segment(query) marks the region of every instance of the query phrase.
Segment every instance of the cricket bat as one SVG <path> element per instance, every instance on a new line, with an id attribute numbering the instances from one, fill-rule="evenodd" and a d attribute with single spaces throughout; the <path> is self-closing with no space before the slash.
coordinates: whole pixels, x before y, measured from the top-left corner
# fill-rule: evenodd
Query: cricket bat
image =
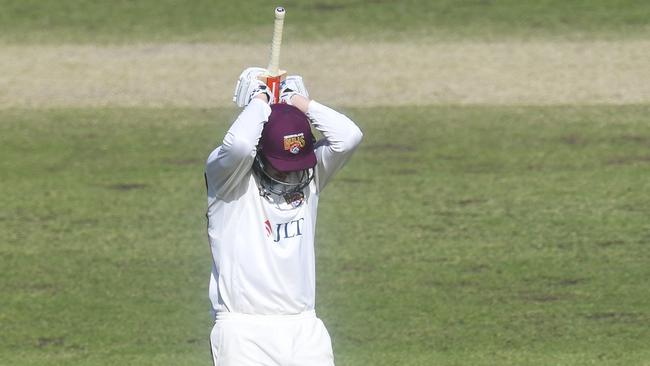
<path id="1" fill-rule="evenodd" d="M 260 77 L 261 80 L 268 86 L 272 93 L 273 97 L 272 104 L 279 103 L 280 88 L 280 84 L 286 77 L 286 71 L 279 69 L 280 52 L 281 48 L 283 27 L 284 19 L 286 12 L 284 8 L 279 6 L 275 8 L 275 17 L 273 35 L 271 46 L 270 60 L 267 69 L 267 74 Z"/>

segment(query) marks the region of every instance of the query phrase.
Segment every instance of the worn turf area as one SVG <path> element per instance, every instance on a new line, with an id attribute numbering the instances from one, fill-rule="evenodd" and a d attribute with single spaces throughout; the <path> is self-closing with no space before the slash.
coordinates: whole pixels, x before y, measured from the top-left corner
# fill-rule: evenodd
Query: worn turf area
<path id="1" fill-rule="evenodd" d="M 649 163 L 650 129 L 647 124 L 648 106 L 602 107 L 444 107 L 344 109 L 363 127 L 366 139 L 355 157 L 323 194 L 318 234 L 318 310 L 330 329 L 339 365 L 429 365 L 433 364 L 516 365 L 642 365 L 650 357 L 645 346 L 650 341 L 647 285 L 650 231 L 647 168 Z M 206 290 L 210 261 L 204 230 L 204 192 L 201 163 L 236 113 L 234 109 L 133 109 L 7 110 L 0 112 L 0 167 L 3 193 L 0 197 L 0 293 L 0 359 L 6 365 L 201 365 L 210 361 L 206 339 L 210 328 Z"/>
<path id="2" fill-rule="evenodd" d="M 314 98 L 334 104 L 353 107 L 392 105 L 471 104 L 504 105 L 605 104 L 650 103 L 650 41 L 531 41 L 416 43 L 296 43 L 288 39 L 283 50 L 283 65 L 291 74 L 301 74 Z M 209 43 L 205 44 L 147 44 L 114 46 L 78 45 L 0 46 L 0 68 L 5 71 L 0 77 L 0 108 L 19 107 L 25 108 L 129 106 L 172 107 L 200 107 L 229 106 L 237 76 L 246 65 L 266 66 L 268 45 L 249 45 Z"/>

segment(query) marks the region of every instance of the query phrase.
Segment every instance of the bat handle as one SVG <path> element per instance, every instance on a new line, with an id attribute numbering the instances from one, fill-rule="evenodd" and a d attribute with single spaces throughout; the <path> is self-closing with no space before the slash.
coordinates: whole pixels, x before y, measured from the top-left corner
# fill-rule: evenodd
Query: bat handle
<path id="1" fill-rule="evenodd" d="M 284 19 L 286 12 L 283 7 L 276 7 L 275 12 L 275 16 L 273 36 L 272 40 L 270 61 L 267 69 L 270 75 L 277 75 L 279 72 L 279 66 L 280 52 L 282 40 L 283 25 Z"/>
<path id="2" fill-rule="evenodd" d="M 282 81 L 282 77 L 283 76 L 280 75 L 276 76 L 271 76 L 267 77 L 266 82 L 266 84 L 269 88 L 270 89 L 273 96 L 273 101 L 272 99 L 271 104 L 274 104 L 279 103 L 280 91 L 280 85 Z"/>

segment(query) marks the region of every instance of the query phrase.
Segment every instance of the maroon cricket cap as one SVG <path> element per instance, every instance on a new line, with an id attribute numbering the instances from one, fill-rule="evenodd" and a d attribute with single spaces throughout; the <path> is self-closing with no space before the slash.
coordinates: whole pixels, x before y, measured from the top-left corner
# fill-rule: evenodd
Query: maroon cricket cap
<path id="1" fill-rule="evenodd" d="M 263 129 L 260 141 L 261 151 L 264 157 L 271 165 L 271 166 L 279 171 L 286 172 L 302 170 L 312 168 L 316 165 L 316 156 L 314 152 L 314 144 L 315 140 L 311 130 L 309 119 L 303 112 L 294 106 L 282 103 L 278 103 L 271 105 L 271 113 L 268 120 Z"/>

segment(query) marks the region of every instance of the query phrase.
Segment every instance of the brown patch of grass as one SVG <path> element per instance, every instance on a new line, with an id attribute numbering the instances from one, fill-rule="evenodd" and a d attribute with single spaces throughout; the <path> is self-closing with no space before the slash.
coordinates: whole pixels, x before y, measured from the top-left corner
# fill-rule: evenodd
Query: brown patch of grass
<path id="1" fill-rule="evenodd" d="M 566 279 L 562 279 L 557 282 L 558 285 L 563 286 L 573 286 L 581 284 L 587 281 L 585 280 L 587 279 L 579 278 L 568 278 Z"/>
<path id="2" fill-rule="evenodd" d="M 561 140 L 562 142 L 569 145 L 586 145 L 588 141 L 584 138 L 580 136 L 573 134 L 562 137 Z"/>
<path id="3" fill-rule="evenodd" d="M 133 190 L 144 189 L 148 187 L 149 186 L 145 184 L 135 183 L 123 183 L 119 184 L 116 184 L 108 186 L 109 189 L 120 191 L 129 191 Z"/>
<path id="4" fill-rule="evenodd" d="M 336 181 L 339 182 L 352 184 L 356 184 L 371 183 L 372 181 L 373 180 L 354 178 L 337 178 Z"/>
<path id="5" fill-rule="evenodd" d="M 41 337 L 37 339 L 37 347 L 40 348 L 44 348 L 48 347 L 53 346 L 59 347 L 64 345 L 65 341 L 66 340 L 62 337 Z"/>
<path id="6" fill-rule="evenodd" d="M 650 155 L 646 156 L 632 156 L 622 157 L 611 159 L 606 163 L 609 165 L 626 165 L 638 163 L 650 163 Z"/>
<path id="7" fill-rule="evenodd" d="M 473 198 L 468 198 L 470 199 L 465 199 L 458 201 L 457 202 L 458 205 L 463 206 L 468 206 L 468 205 L 484 203 L 486 201 L 485 199 Z"/>
<path id="8" fill-rule="evenodd" d="M 617 139 L 615 139 L 615 143 L 616 141 L 629 142 L 634 143 L 646 146 L 650 146 L 650 136 L 627 135 L 626 135 L 624 135 Z"/>
<path id="9" fill-rule="evenodd" d="M 388 152 L 413 152 L 418 150 L 412 146 L 408 145 L 392 144 L 376 144 L 372 145 L 363 146 L 362 149 L 367 150 L 373 151 Z"/>
<path id="10" fill-rule="evenodd" d="M 523 300 L 527 302 L 538 303 L 546 303 L 559 301 L 565 299 L 566 297 L 554 294 L 531 293 L 522 293 L 520 295 Z"/>
<path id="11" fill-rule="evenodd" d="M 585 318 L 596 321 L 613 321 L 625 323 L 636 323 L 644 320 L 647 321 L 647 318 L 640 314 L 635 313 L 617 312 L 612 311 L 610 312 L 599 312 L 586 315 Z"/>
<path id="12" fill-rule="evenodd" d="M 621 240 L 608 240 L 606 241 L 602 241 L 595 244 L 601 247 L 605 247 L 618 246 L 625 245 L 625 241 Z"/>

